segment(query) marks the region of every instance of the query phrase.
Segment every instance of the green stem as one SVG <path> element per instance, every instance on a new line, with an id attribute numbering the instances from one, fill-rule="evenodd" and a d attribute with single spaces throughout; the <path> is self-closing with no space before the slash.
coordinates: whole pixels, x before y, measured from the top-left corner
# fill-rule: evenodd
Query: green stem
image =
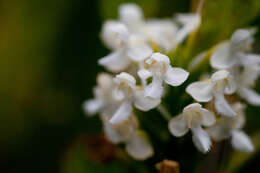
<path id="1" fill-rule="evenodd" d="M 169 112 L 163 105 L 159 105 L 156 109 L 157 109 L 157 111 L 161 113 L 162 117 L 167 121 L 169 121 L 170 120 L 172 116 Z"/>

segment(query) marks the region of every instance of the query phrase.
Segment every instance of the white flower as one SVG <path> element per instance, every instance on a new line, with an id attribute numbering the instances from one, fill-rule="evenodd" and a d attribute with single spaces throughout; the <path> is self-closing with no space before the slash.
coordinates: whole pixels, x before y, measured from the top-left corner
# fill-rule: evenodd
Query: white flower
<path id="1" fill-rule="evenodd" d="M 151 55 L 153 51 L 149 45 L 147 44 L 142 36 L 134 34 L 130 34 L 126 26 L 123 24 L 119 22 L 113 21 L 109 21 L 104 24 L 102 31 L 102 37 L 107 47 L 113 50 L 113 52 L 106 56 L 100 59 L 98 63 L 101 65 L 105 66 L 108 70 L 113 72 L 117 72 L 121 71 L 125 69 L 130 65 L 132 61 L 138 62 L 142 61 L 147 58 Z"/>
<path id="2" fill-rule="evenodd" d="M 145 26 L 142 31 L 144 36 L 148 39 L 149 42 L 153 44 L 154 43 L 159 46 L 159 48 L 163 50 L 164 51 L 168 52 L 172 50 L 176 47 L 178 43 L 176 39 L 177 35 L 178 28 L 177 26 L 172 20 L 168 19 L 151 19 L 147 21 Z"/>
<path id="3" fill-rule="evenodd" d="M 245 105 L 244 105 L 240 103 L 236 103 L 232 105 L 233 109 L 237 112 L 237 116 L 231 117 L 223 117 L 223 116 L 218 119 L 216 124 L 213 126 L 208 128 L 207 130 L 210 135 L 214 140 L 218 141 L 230 138 L 231 136 L 231 143 L 234 148 L 240 151 L 247 152 L 245 153 L 252 152 L 254 148 L 252 143 L 249 137 L 241 130 L 245 122 L 245 117 L 244 113 Z"/>
<path id="4" fill-rule="evenodd" d="M 119 11 L 120 21 L 122 22 L 129 28 L 130 32 L 142 35 L 147 41 L 153 44 L 154 43 L 160 47 L 162 49 L 168 52 L 169 51 L 176 46 L 177 42 L 176 41 L 177 26 L 174 22 L 168 19 L 154 19 L 146 21 L 144 20 L 143 13 L 141 8 L 135 4 L 127 3 L 128 4 L 124 4 L 119 7 Z"/>
<path id="5" fill-rule="evenodd" d="M 131 75 L 127 73 L 123 72 L 122 72 L 114 78 L 114 81 L 117 87 L 116 88 L 114 92 L 114 95 L 116 99 L 122 102 L 120 106 L 116 111 L 113 116 L 110 120 L 111 123 L 114 124 L 120 123 L 127 119 L 128 119 L 132 112 L 133 108 L 132 109 L 132 104 L 134 104 L 136 108 L 143 111 L 147 111 L 155 107 L 160 104 L 160 99 L 156 99 L 150 98 L 144 96 L 144 91 L 141 87 L 137 87 L 135 78 Z"/>
<path id="6" fill-rule="evenodd" d="M 144 23 L 144 17 L 142 9 L 136 4 L 132 3 L 126 3 L 119 6 L 119 20 L 127 26 L 131 32 L 135 33 L 139 33 L 140 29 L 143 27 Z"/>
<path id="7" fill-rule="evenodd" d="M 244 68 L 241 74 L 242 75 L 239 75 L 237 79 L 238 87 L 237 94 L 244 99 L 249 103 L 253 105 L 260 105 L 260 95 L 250 88 L 255 86 L 255 84 L 256 80 L 260 74 L 260 65 L 258 64 L 253 64 L 255 65 L 251 65 L 244 67 Z"/>
<path id="8" fill-rule="evenodd" d="M 113 98 L 112 91 L 114 90 L 115 86 L 113 80 L 112 81 L 113 77 L 111 75 L 104 73 L 99 73 L 97 77 L 97 85 L 94 89 L 94 99 L 92 99 L 88 100 L 83 103 L 83 108 L 85 112 L 89 115 L 92 115 L 98 113 L 107 113 L 109 114 L 114 113 L 115 110 L 119 104 L 119 102 Z"/>
<path id="9" fill-rule="evenodd" d="M 192 14 L 193 13 L 189 14 L 179 14 L 176 16 L 176 20 L 180 23 L 181 23 L 182 27 L 178 30 L 176 38 L 177 42 L 179 43 L 183 42 L 187 35 L 196 30 L 200 26 L 201 22 L 201 18 L 200 14 L 196 13 Z"/>
<path id="10" fill-rule="evenodd" d="M 147 69 L 144 69 L 138 72 L 138 74 L 142 79 L 146 79 L 149 77 L 153 77 L 153 79 L 151 83 L 145 87 L 145 96 L 158 99 L 161 98 L 164 89 L 162 84 L 165 82 L 170 85 L 173 86 L 178 86 L 182 84 L 187 78 L 189 74 L 188 72 L 180 68 L 177 68 L 171 67 L 169 58 L 167 56 L 160 53 L 154 53 L 150 58 L 145 61 L 146 65 L 147 65 Z"/>
<path id="11" fill-rule="evenodd" d="M 218 46 L 217 46 L 216 50 L 212 55 L 210 59 L 210 63 L 213 68 L 220 69 L 227 69 L 235 65 L 248 65 L 258 63 L 260 63 L 260 57 L 259 55 L 251 54 L 246 53 L 250 48 L 253 41 L 253 37 L 251 36 L 256 32 L 253 30 L 239 29 L 235 31 L 235 32 L 232 36 L 230 40 L 231 41 L 225 41 Z"/>
<path id="12" fill-rule="evenodd" d="M 109 140 L 115 144 L 124 143 L 126 144 L 125 148 L 128 154 L 134 158 L 138 160 L 144 160 L 152 156 L 154 153 L 153 149 L 151 145 L 142 131 L 138 130 L 138 122 L 134 115 L 132 115 L 128 119 L 121 123 L 116 125 L 111 124 L 108 120 L 110 120 L 106 117 L 103 118 L 104 130 L 105 134 L 108 139 Z"/>
<path id="13" fill-rule="evenodd" d="M 185 135 L 189 130 L 189 128 L 192 132 L 193 136 L 193 141 L 195 145 L 201 152 L 205 153 L 210 150 L 211 143 L 210 138 L 206 131 L 205 132 L 201 126 L 210 126 L 214 124 L 215 122 L 215 118 L 214 114 L 206 109 L 202 108 L 201 104 L 196 103 L 188 105 L 184 108 L 183 113 L 173 118 L 169 121 L 169 129 L 171 133 L 175 136 L 179 137 Z"/>
<path id="14" fill-rule="evenodd" d="M 233 78 L 228 71 L 224 70 L 222 70 L 215 72 L 211 77 L 211 79 L 207 81 L 195 82 L 191 84 L 186 88 L 186 92 L 192 96 L 196 101 L 201 102 L 207 102 L 211 101 L 214 97 L 215 101 L 215 107 L 218 113 L 227 116 L 235 116 L 236 114 L 225 99 L 224 94 L 233 94 L 236 90 L 236 84 Z"/>

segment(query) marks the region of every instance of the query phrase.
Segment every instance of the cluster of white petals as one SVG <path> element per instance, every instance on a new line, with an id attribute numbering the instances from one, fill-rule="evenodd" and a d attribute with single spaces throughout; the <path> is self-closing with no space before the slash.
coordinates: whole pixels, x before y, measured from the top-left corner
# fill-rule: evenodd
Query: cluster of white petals
<path id="1" fill-rule="evenodd" d="M 123 72 L 114 78 L 111 75 L 104 73 L 99 74 L 97 78 L 97 84 L 99 85 L 94 88 L 94 94 L 95 98 L 86 101 L 83 105 L 84 111 L 89 115 L 97 114 L 98 112 L 102 121 L 105 134 L 108 139 L 115 144 L 121 143 L 125 143 L 127 152 L 136 159 L 142 160 L 148 158 L 153 155 L 153 149 L 151 145 L 142 131 L 138 129 L 138 122 L 132 112 L 132 103 L 139 109 L 144 110 L 148 110 L 154 107 L 160 103 L 160 100 L 151 99 L 143 96 L 144 91 L 141 89 L 136 89 L 138 88 L 135 84 L 135 78 L 128 74 Z"/>
<path id="2" fill-rule="evenodd" d="M 226 116 L 235 116 L 236 114 L 235 112 L 228 103 L 225 98 L 226 93 L 228 95 L 233 94 L 236 90 L 236 84 L 233 78 L 228 71 L 224 70 L 221 70 L 216 72 L 212 75 L 210 79 L 203 81 L 196 82 L 192 83 L 186 88 L 186 92 L 192 96 L 196 101 L 201 102 L 208 102 L 214 99 L 214 103 L 216 111 L 220 114 Z"/>
<path id="3" fill-rule="evenodd" d="M 188 77 L 189 73 L 183 69 L 171 66 L 169 57 L 156 51 L 168 52 L 175 49 L 178 44 L 184 41 L 187 35 L 198 28 L 200 24 L 200 16 L 197 14 L 179 14 L 173 19 L 145 19 L 141 8 L 135 4 L 124 4 L 119 7 L 119 19 L 106 21 L 102 27 L 101 36 L 104 43 L 112 52 L 98 61 L 99 65 L 104 66 L 106 70 L 116 74 L 112 75 L 103 73 L 98 75 L 97 80 L 97 85 L 94 89 L 94 99 L 87 100 L 83 105 L 85 112 L 90 115 L 99 113 L 104 126 L 104 130 L 107 137 L 110 141 L 116 144 L 122 142 L 126 144 L 126 151 L 133 157 L 137 159 L 145 159 L 153 155 L 153 149 L 150 144 L 144 136 L 139 134 L 140 130 L 136 124 L 138 121 L 136 117 L 133 113 L 134 108 L 143 111 L 148 111 L 158 106 L 161 102 L 163 96 L 165 83 L 172 86 L 180 86 Z M 152 78 L 152 82 L 149 82 L 149 78 Z"/>
<path id="4" fill-rule="evenodd" d="M 125 70 L 134 62 L 139 63 L 143 61 L 151 55 L 153 51 L 152 47 L 157 47 L 161 50 L 167 52 L 173 50 L 179 43 L 183 42 L 187 35 L 198 28 L 200 24 L 200 15 L 196 14 L 181 14 L 177 15 L 175 19 L 153 19 L 145 20 L 141 8 L 135 4 L 129 4 L 124 4 L 119 7 L 119 20 L 110 20 L 105 23 L 102 28 L 101 37 L 107 47 L 112 50 L 112 53 L 99 60 L 99 64 L 103 66 L 108 70 L 112 72 L 120 72 Z"/>
<path id="5" fill-rule="evenodd" d="M 170 61 L 168 57 L 167 56 L 160 53 L 154 53 L 150 58 L 145 61 L 145 64 L 147 68 L 141 69 L 138 73 L 139 77 L 144 80 L 145 80 L 150 77 L 152 77 L 152 82 L 148 85 L 145 88 L 145 96 L 146 96 L 157 99 L 162 97 L 164 88 L 162 84 L 164 82 L 172 86 L 178 86 L 182 84 L 188 77 L 189 73 L 181 68 L 175 68 L 170 66 Z"/>
<path id="6" fill-rule="evenodd" d="M 134 115 L 130 116 L 127 120 L 122 123 L 114 125 L 109 122 L 109 116 L 106 116 L 102 117 L 104 127 L 104 131 L 106 136 L 109 140 L 115 144 L 123 143 L 125 144 L 125 148 L 128 154 L 134 158 L 139 160 L 143 160 L 148 158 L 152 156 L 154 153 L 152 146 L 148 140 L 144 132 L 139 129 L 138 126 L 138 122 Z"/>
<path id="7" fill-rule="evenodd" d="M 225 117 L 223 116 L 218 119 L 215 125 L 207 129 L 208 132 L 212 138 L 216 141 L 218 141 L 226 139 L 231 138 L 231 143 L 234 148 L 240 151 L 248 153 L 253 151 L 254 148 L 252 143 L 250 139 L 245 133 L 246 132 L 242 131 L 242 127 L 244 126 L 245 120 L 245 112 L 244 114 L 245 109 L 245 105 L 242 104 L 238 102 L 232 105 L 232 106 L 235 111 L 236 111 L 237 115 L 233 117 Z"/>
<path id="8" fill-rule="evenodd" d="M 211 57 L 210 62 L 211 66 L 216 69 L 224 69 L 230 72 L 234 76 L 237 87 L 238 85 L 237 93 L 240 97 L 244 99 L 249 103 L 253 105 L 260 105 L 260 95 L 251 88 L 254 87 L 256 80 L 260 73 L 260 55 L 249 53 L 253 43 L 253 34 L 257 31 L 254 29 L 239 29 L 235 31 L 230 40 L 225 41 L 218 46 Z"/>
<path id="9" fill-rule="evenodd" d="M 201 104 L 195 103 L 194 103 L 187 106 L 183 109 L 183 113 L 173 118 L 169 121 L 169 129 L 171 133 L 175 136 L 179 137 L 185 135 L 189 130 L 190 129 L 193 135 L 192 139 L 195 145 L 201 152 L 205 153 L 210 150 L 211 142 L 210 137 L 206 131 L 201 127 L 204 126 L 211 126 L 215 123 L 216 119 L 214 114 L 206 109 L 202 108 Z"/>
<path id="10" fill-rule="evenodd" d="M 181 86 L 188 78 L 189 72 L 181 68 L 172 66 L 174 63 L 166 54 L 174 50 L 179 44 L 184 42 L 185 38 L 191 33 L 196 31 L 199 27 L 201 22 L 201 18 L 199 14 L 179 14 L 171 19 L 145 19 L 141 8 L 135 4 L 128 3 L 120 6 L 118 11 L 119 15 L 118 20 L 110 20 L 105 22 L 102 28 L 101 37 L 104 43 L 112 52 L 99 60 L 98 64 L 102 66 L 112 74 L 100 73 L 97 78 L 97 85 L 94 89 L 94 98 L 86 101 L 83 105 L 85 112 L 89 115 L 99 114 L 103 124 L 104 132 L 108 140 L 115 144 L 123 143 L 128 154 L 134 158 L 139 160 L 143 160 L 151 157 L 154 153 L 153 148 L 148 137 L 138 124 L 137 110 L 145 112 L 149 111 L 155 108 L 168 119 L 168 127 L 171 134 L 177 137 L 180 137 L 191 131 L 193 143 L 199 151 L 205 153 L 209 151 L 213 140 L 218 141 L 230 138 L 232 146 L 238 150 L 246 152 L 251 152 L 254 148 L 250 139 L 242 129 L 245 120 L 244 105 L 238 101 L 236 104 L 230 104 L 225 97 L 236 94 L 248 102 L 253 105 L 260 105 L 260 96 L 251 88 L 253 88 L 260 73 L 260 56 L 249 52 L 252 46 L 253 40 L 254 29 L 239 29 L 232 35 L 231 39 L 220 44 L 215 48 L 210 60 L 211 67 L 216 70 L 208 79 L 191 83 L 187 86 L 186 91 L 195 101 L 204 103 L 211 102 L 215 104 L 212 110 L 203 108 L 201 104 L 197 103 L 188 104 L 181 113 L 173 118 L 161 104 L 164 100 L 164 96 L 167 95 L 166 85 L 173 87 Z M 196 59 L 196 63 L 192 62 L 188 65 L 195 68 L 207 53 L 203 52 Z"/>
<path id="11" fill-rule="evenodd" d="M 132 113 L 133 107 L 132 109 L 132 104 L 134 104 L 136 108 L 143 111 L 147 111 L 153 108 L 154 108 L 160 104 L 160 99 L 156 99 L 148 97 L 145 97 L 143 88 L 141 87 L 136 86 L 136 81 L 134 77 L 128 73 L 122 72 L 114 78 L 114 81 L 116 85 L 116 87 L 114 91 L 114 96 L 117 100 L 121 102 L 121 104 L 114 114 L 112 118 L 110 119 L 110 123 L 115 124 L 121 123 L 129 118 L 129 117 Z"/>

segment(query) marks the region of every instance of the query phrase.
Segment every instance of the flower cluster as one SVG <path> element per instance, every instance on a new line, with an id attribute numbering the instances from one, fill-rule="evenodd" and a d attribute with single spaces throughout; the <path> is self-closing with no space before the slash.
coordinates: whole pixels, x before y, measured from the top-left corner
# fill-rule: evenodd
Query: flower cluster
<path id="1" fill-rule="evenodd" d="M 168 57 L 169 53 L 174 51 L 178 45 L 183 43 L 189 34 L 196 31 L 199 27 L 201 22 L 200 14 L 178 14 L 172 19 L 145 19 L 142 11 L 140 7 L 134 4 L 124 4 L 119 7 L 119 19 L 106 21 L 102 27 L 101 36 L 104 43 L 112 52 L 98 61 L 98 63 L 111 73 L 99 73 L 97 79 L 97 85 L 94 89 L 94 99 L 87 100 L 83 105 L 85 112 L 89 115 L 99 114 L 103 124 L 104 133 L 109 140 L 115 144 L 124 143 L 127 153 L 136 159 L 142 160 L 151 157 L 154 153 L 152 145 L 149 141 L 148 135 L 139 127 L 135 109 L 145 112 L 162 106 L 163 99 L 168 93 L 166 85 L 177 87 L 183 84 L 189 76 L 189 72 L 179 67 L 173 67 L 174 62 Z M 256 31 L 252 29 L 239 29 L 234 33 L 229 41 L 225 41 L 217 46 L 212 53 L 210 60 L 210 64 L 215 71 L 209 79 L 191 83 L 187 86 L 186 91 L 195 101 L 205 103 L 214 103 L 213 109 L 206 104 L 204 109 L 200 103 L 192 103 L 186 106 L 180 114 L 174 117 L 170 117 L 168 127 L 171 134 L 177 137 L 183 136 L 191 129 L 193 144 L 203 153 L 208 152 L 211 146 L 211 140 L 217 141 L 230 138 L 232 146 L 237 149 L 246 152 L 252 152 L 253 146 L 249 137 L 241 130 L 245 121 L 245 104 L 239 103 L 239 97 L 251 104 L 256 105 L 260 105 L 260 96 L 252 89 L 260 72 L 260 56 L 248 53 L 253 41 L 253 35 Z M 231 103 L 227 97 L 236 97 L 236 101 Z"/>

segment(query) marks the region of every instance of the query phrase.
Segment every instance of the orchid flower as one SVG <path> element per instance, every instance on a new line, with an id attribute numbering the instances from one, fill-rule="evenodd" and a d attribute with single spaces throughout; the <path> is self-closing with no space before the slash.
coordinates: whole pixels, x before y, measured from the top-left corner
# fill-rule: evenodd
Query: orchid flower
<path id="1" fill-rule="evenodd" d="M 133 108 L 131 104 L 134 104 L 136 108 L 143 111 L 147 111 L 154 108 L 158 105 L 160 104 L 160 99 L 155 99 L 147 97 L 145 97 L 144 92 L 144 90 L 140 87 L 136 86 L 136 81 L 134 77 L 128 73 L 122 72 L 114 78 L 114 80 L 116 87 L 114 91 L 114 96 L 118 101 L 122 102 L 118 109 L 116 111 L 113 116 L 110 120 L 110 123 L 115 124 L 120 123 L 129 118 L 129 117 L 132 113 Z"/>
<path id="2" fill-rule="evenodd" d="M 231 117 L 226 117 L 222 116 L 217 120 L 216 124 L 211 127 L 210 126 L 207 130 L 211 137 L 216 141 L 227 139 L 231 137 L 231 143 L 234 148 L 240 151 L 242 151 L 248 153 L 253 151 L 254 149 L 253 145 L 250 139 L 245 133 L 246 132 L 242 131 L 242 127 L 244 126 L 245 120 L 245 116 L 244 111 L 246 106 L 238 102 L 232 105 L 233 109 L 237 112 L 237 116 Z"/>
<path id="3" fill-rule="evenodd" d="M 175 49 L 178 44 L 184 41 L 187 35 L 198 28 L 201 22 L 199 14 L 178 14 L 176 17 L 176 21 L 180 23 L 182 27 L 179 27 L 173 20 L 169 19 L 152 19 L 145 21 L 142 9 L 138 5 L 131 3 L 127 3 L 119 6 L 119 20 L 126 25 L 130 32 L 144 36 L 149 43 L 154 44 L 164 51 L 168 52 Z"/>
<path id="4" fill-rule="evenodd" d="M 104 42 L 107 46 L 109 48 L 113 50 L 113 52 L 106 56 L 102 58 L 98 61 L 99 64 L 105 66 L 109 71 L 114 72 L 119 72 L 126 69 L 133 61 L 135 62 L 139 62 L 144 60 L 149 57 L 152 53 L 153 51 L 151 47 L 146 43 L 142 36 L 135 34 L 130 34 L 126 26 L 123 24 L 119 22 L 113 21 L 109 21 L 104 24 L 102 31 L 102 37 Z"/>
<path id="5" fill-rule="evenodd" d="M 189 130 L 190 129 L 193 135 L 192 139 L 195 145 L 198 149 L 200 151 L 204 153 L 208 152 L 210 148 L 211 145 L 211 141 L 209 136 L 205 130 L 201 127 L 204 126 L 210 126 L 214 124 L 215 122 L 215 118 L 214 114 L 206 109 L 202 108 L 201 104 L 196 103 L 188 105 L 184 108 L 182 114 L 179 115 L 173 118 L 169 121 L 169 129 L 171 133 L 175 136 L 179 137 L 185 135 Z"/>
<path id="6" fill-rule="evenodd" d="M 106 73 L 99 73 L 97 79 L 97 84 L 98 84 L 94 89 L 94 99 L 92 99 L 88 100 L 83 103 L 83 108 L 85 112 L 89 115 L 93 115 L 97 113 L 106 114 L 106 113 L 109 114 L 114 113 L 119 104 L 119 102 L 113 98 L 112 91 L 113 91 L 115 87 L 112 76 Z"/>
<path id="7" fill-rule="evenodd" d="M 215 101 L 214 103 L 216 109 L 219 114 L 226 116 L 235 116 L 236 114 L 225 99 L 224 95 L 227 94 L 233 94 L 236 90 L 237 87 L 235 82 L 233 78 L 228 71 L 224 70 L 221 70 L 216 72 L 212 75 L 210 80 L 191 83 L 186 89 L 186 92 L 192 96 L 196 101 L 201 102 L 208 102 L 212 100 L 214 97 Z"/>
<path id="8" fill-rule="evenodd" d="M 182 26 L 178 31 L 176 35 L 177 37 L 176 39 L 178 43 L 182 43 L 187 36 L 187 35 L 199 28 L 199 27 L 201 23 L 201 18 L 200 14 L 196 13 L 192 14 L 193 13 L 189 14 L 179 14 L 176 16 L 176 20 L 180 23 L 181 23 Z"/>
<path id="9" fill-rule="evenodd" d="M 176 44 L 176 40 L 177 26 L 174 22 L 169 19 L 159 20 L 154 19 L 146 21 L 145 21 L 142 9 L 138 6 L 135 4 L 129 3 L 127 3 L 119 6 L 119 20 L 126 25 L 130 32 L 133 33 L 143 35 L 146 40 L 149 43 L 158 45 L 160 48 L 168 52 L 169 51 L 173 48 L 174 48 Z"/>
<path id="10" fill-rule="evenodd" d="M 154 154 L 153 148 L 152 146 L 146 137 L 143 131 L 139 130 L 138 127 L 138 121 L 135 116 L 136 115 L 132 115 L 126 120 L 120 123 L 115 125 L 110 123 L 109 120 L 112 117 L 106 116 L 102 117 L 103 122 L 103 126 L 105 134 L 105 135 L 108 139 L 110 141 L 115 144 L 123 143 L 125 144 L 125 148 L 128 154 L 134 158 L 138 160 L 144 160 L 150 157 Z"/>
<path id="11" fill-rule="evenodd" d="M 162 83 L 165 82 L 170 85 L 173 86 L 178 86 L 182 84 L 188 77 L 189 73 L 181 68 L 171 67 L 169 58 L 167 56 L 160 53 L 154 53 L 150 58 L 145 61 L 147 68 L 142 70 L 138 72 L 139 77 L 143 79 L 148 79 L 146 78 L 152 77 L 153 79 L 151 83 L 145 87 L 145 96 L 146 96 L 157 99 L 161 98 L 162 95 L 164 90 Z"/>
<path id="12" fill-rule="evenodd" d="M 260 74 L 260 66 L 259 64 L 255 64 L 253 65 L 247 66 L 243 69 L 242 73 L 238 76 L 237 83 L 239 83 L 238 87 L 237 94 L 244 99 L 249 103 L 253 105 L 260 105 L 260 95 L 250 88 L 255 86 L 255 84 L 256 80 Z"/>
<path id="13" fill-rule="evenodd" d="M 255 32 L 255 30 L 238 29 L 232 36 L 230 40 L 231 41 L 225 41 L 216 47 L 216 51 L 212 54 L 210 61 L 210 63 L 213 68 L 220 69 L 226 69 L 230 68 L 235 65 L 243 65 L 241 66 L 249 65 L 257 63 L 260 63 L 260 56 L 255 54 L 248 54 L 247 52 L 250 48 L 253 42 L 253 38 L 252 36 Z"/>

